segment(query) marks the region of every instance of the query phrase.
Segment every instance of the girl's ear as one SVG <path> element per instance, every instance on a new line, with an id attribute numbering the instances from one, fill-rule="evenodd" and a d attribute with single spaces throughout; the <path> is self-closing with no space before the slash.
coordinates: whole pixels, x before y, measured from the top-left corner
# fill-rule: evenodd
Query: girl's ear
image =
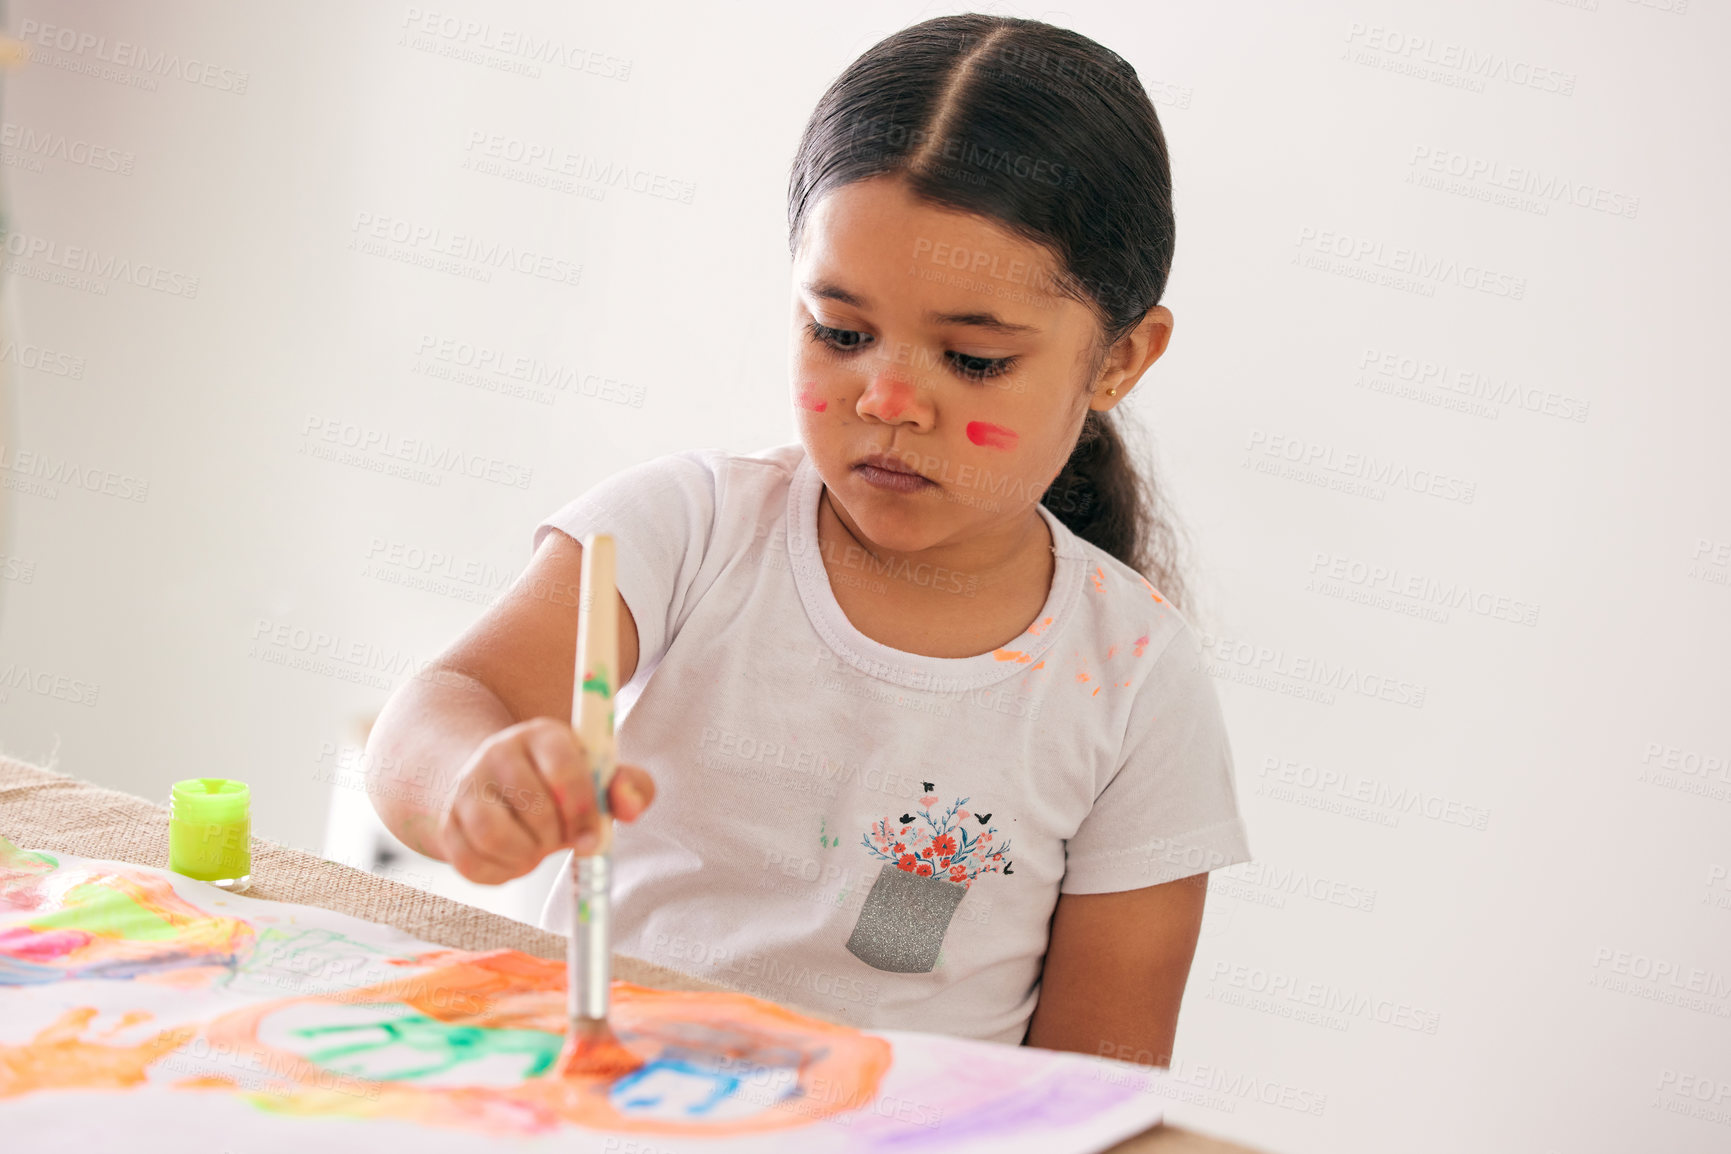
<path id="1" fill-rule="evenodd" d="M 1170 310 L 1157 304 L 1147 312 L 1137 326 L 1106 351 L 1096 378 L 1090 408 L 1099 411 L 1108 411 L 1125 398 L 1149 367 L 1167 350 L 1175 321 Z"/>

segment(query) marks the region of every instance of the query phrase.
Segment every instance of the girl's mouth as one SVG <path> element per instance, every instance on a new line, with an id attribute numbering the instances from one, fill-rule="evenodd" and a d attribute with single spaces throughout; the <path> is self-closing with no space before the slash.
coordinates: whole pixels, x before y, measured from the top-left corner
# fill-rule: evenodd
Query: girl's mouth
<path id="1" fill-rule="evenodd" d="M 872 454 L 854 465 L 854 471 L 864 480 L 875 487 L 895 492 L 909 493 L 933 486 L 932 482 L 911 469 L 899 459 L 890 454 L 878 452 Z"/>

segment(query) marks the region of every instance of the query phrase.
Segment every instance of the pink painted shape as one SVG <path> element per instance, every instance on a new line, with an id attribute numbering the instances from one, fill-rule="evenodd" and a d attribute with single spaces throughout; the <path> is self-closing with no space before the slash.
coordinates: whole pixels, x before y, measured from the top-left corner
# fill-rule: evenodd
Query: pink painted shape
<path id="1" fill-rule="evenodd" d="M 824 412 L 827 407 L 827 402 L 818 396 L 818 388 L 814 383 L 806 382 L 801 385 L 797 398 L 797 402 L 802 409 L 814 412 Z"/>
<path id="2" fill-rule="evenodd" d="M 71 953 L 87 945 L 91 940 L 91 935 L 81 930 L 69 929 L 57 929 L 35 932 L 23 926 L 0 931 L 0 952 L 25 961 L 47 962 Z"/>

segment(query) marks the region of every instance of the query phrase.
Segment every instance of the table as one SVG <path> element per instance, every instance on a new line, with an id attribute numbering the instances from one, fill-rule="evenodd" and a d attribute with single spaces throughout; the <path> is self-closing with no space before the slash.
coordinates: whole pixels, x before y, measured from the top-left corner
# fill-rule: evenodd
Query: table
<path id="1" fill-rule="evenodd" d="M 567 939 L 531 925 L 482 910 L 255 836 L 252 840 L 252 881 L 247 897 L 317 906 L 396 928 L 424 941 L 462 950 L 512 949 L 543 958 L 564 959 Z M 150 801 L 0 755 L 0 834 L 20 847 L 163 868 L 168 863 L 168 810 Z M 1257 1154 L 1251 1149 L 1162 1124 L 1112 1147 L 1109 1154 Z M 641 985 L 672 990 L 716 990 L 725 988 L 642 960 L 615 954 L 612 968 L 615 978 Z"/>

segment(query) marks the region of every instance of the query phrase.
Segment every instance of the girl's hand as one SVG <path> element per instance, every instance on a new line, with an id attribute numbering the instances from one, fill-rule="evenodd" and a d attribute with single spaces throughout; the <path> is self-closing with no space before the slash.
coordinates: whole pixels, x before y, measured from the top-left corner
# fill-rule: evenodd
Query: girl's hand
<path id="1" fill-rule="evenodd" d="M 439 837 L 447 859 L 464 878 L 483 884 L 498 884 L 530 873 L 547 855 L 569 847 L 581 856 L 594 852 L 599 834 L 599 815 L 592 785 L 589 754 L 572 726 L 551 717 L 536 717 L 501 730 L 482 742 L 459 773 L 439 820 Z M 610 813 L 621 821 L 635 821 L 653 800 L 656 787 L 641 767 L 619 764 L 607 793 Z"/>

